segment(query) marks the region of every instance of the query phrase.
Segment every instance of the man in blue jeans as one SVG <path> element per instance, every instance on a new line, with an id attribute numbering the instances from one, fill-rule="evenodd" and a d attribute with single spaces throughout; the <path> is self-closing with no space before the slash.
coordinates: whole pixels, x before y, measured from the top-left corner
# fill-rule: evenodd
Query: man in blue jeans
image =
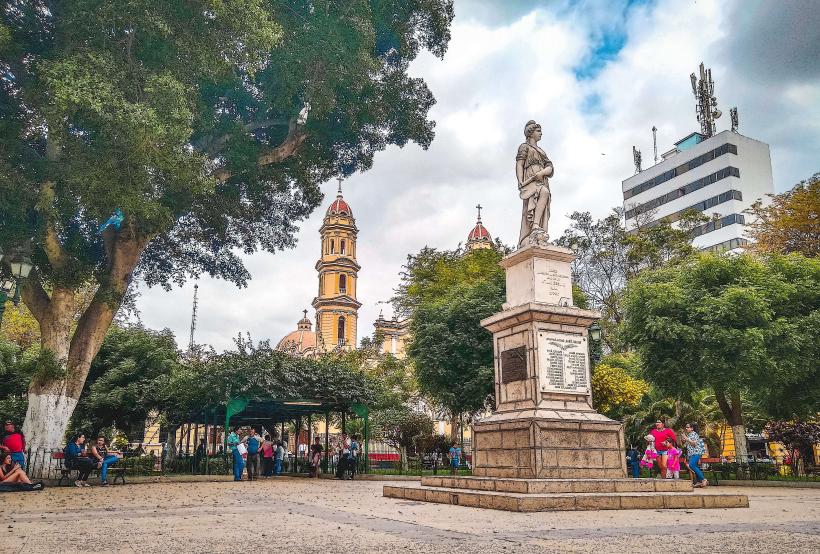
<path id="1" fill-rule="evenodd" d="M 233 460 L 233 465 L 234 481 L 241 481 L 244 468 L 244 462 L 241 453 L 238 448 L 241 441 L 238 435 L 239 427 L 237 427 L 227 436 L 227 446 L 231 449 Z"/>
<path id="2" fill-rule="evenodd" d="M 105 444 L 105 437 L 101 435 L 97 439 L 96 443 L 92 446 L 91 455 L 92 461 L 96 461 L 98 463 L 100 470 L 100 477 L 101 485 L 108 486 L 107 475 L 109 467 L 117 463 L 120 459 L 119 452 L 109 451 L 108 450 Z"/>
<path id="3" fill-rule="evenodd" d="M 274 475 L 277 477 L 281 475 L 282 471 L 282 467 L 285 454 L 285 450 L 281 439 L 277 444 L 275 451 L 274 471 Z"/>
<path id="4" fill-rule="evenodd" d="M 630 446 L 630 448 L 626 452 L 626 459 L 628 471 L 634 479 L 640 477 L 640 468 L 639 466 L 642 455 L 634 446 Z"/>

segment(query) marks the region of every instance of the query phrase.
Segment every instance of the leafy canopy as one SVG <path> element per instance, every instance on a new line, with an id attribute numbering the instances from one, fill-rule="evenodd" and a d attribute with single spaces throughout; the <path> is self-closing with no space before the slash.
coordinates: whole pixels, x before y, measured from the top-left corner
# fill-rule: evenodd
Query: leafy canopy
<path id="1" fill-rule="evenodd" d="M 370 168 L 376 151 L 413 141 L 427 148 L 433 137 L 433 123 L 425 117 L 435 100 L 422 80 L 408 76 L 408 65 L 424 48 L 441 57 L 446 50 L 453 11 L 451 0 L 365 1 L 213 0 L 20 0 L 6 4 L 0 20 L 0 151 L 0 246 L 8 248 L 33 242 L 37 270 L 44 279 L 71 288 L 92 278 L 104 285 L 113 254 L 98 229 L 119 207 L 132 240 L 147 248 L 136 271 L 150 284 L 166 285 L 203 272 L 243 285 L 249 277 L 237 254 L 293 246 L 296 221 L 306 216 L 322 200 L 317 184 L 333 176 Z"/>
<path id="2" fill-rule="evenodd" d="M 421 393 L 442 405 L 453 415 L 474 413 L 484 408 L 493 396 L 493 347 L 490 333 L 479 324 L 481 320 L 499 311 L 505 298 L 505 283 L 504 272 L 498 264 L 503 254 L 495 249 L 480 249 L 469 252 L 440 252 L 430 249 L 426 249 L 408 262 L 397 296 L 397 305 L 409 308 L 411 319 L 411 340 L 408 347 L 408 354 L 414 364 Z"/>
<path id="3" fill-rule="evenodd" d="M 727 256 L 701 255 L 679 265 L 638 275 L 629 285 L 626 296 L 625 335 L 640 354 L 646 378 L 663 389 L 691 393 L 708 386 L 716 393 L 718 402 L 726 413 L 726 394 L 736 397 L 737 411 L 741 394 L 753 397 L 772 415 L 785 417 L 816 413 L 820 407 L 820 375 L 816 361 L 820 355 L 820 262 L 797 255 L 758 258 L 750 255 Z"/>
<path id="4" fill-rule="evenodd" d="M 749 236 L 755 241 L 750 247 L 756 251 L 763 252 L 784 253 L 797 252 L 809 257 L 820 257 L 820 173 L 816 173 L 806 181 L 801 181 L 791 190 L 779 195 L 770 195 L 771 202 L 756 201 L 746 213 L 752 216 L 748 228 Z"/>

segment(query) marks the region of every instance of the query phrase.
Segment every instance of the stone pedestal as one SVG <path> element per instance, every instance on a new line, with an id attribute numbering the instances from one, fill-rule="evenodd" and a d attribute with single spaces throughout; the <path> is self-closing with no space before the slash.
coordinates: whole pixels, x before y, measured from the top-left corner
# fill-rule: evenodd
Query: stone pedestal
<path id="1" fill-rule="evenodd" d="M 592 406 L 587 329 L 601 314 L 572 306 L 570 265 L 574 258 L 572 251 L 545 243 L 523 246 L 502 260 L 506 273 L 507 300 L 501 312 L 480 322 L 494 335 L 496 409 L 491 415 L 473 426 L 473 477 L 424 477 L 420 486 L 384 486 L 384 496 L 410 500 L 518 511 L 749 507 L 746 495 L 703 495 L 694 493 L 690 481 L 627 479 L 622 425 L 596 412 Z"/>
<path id="2" fill-rule="evenodd" d="M 574 258 L 572 251 L 556 246 L 526 246 L 504 258 L 501 263 L 506 272 L 507 300 L 501 312 L 481 321 L 482 325 L 494 334 L 496 408 L 491 416 L 474 425 L 474 475 L 488 477 L 541 478 L 624 478 L 626 473 L 621 424 L 598 413 L 592 407 L 587 329 L 601 315 L 597 312 L 573 307 L 570 266 Z"/>

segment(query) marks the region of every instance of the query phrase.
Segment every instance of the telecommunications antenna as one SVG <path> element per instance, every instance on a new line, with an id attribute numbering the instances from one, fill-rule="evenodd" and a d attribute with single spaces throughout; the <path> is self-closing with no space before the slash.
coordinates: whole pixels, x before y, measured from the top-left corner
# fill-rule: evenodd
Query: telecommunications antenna
<path id="1" fill-rule="evenodd" d="M 194 337 L 196 326 L 198 303 L 198 284 L 195 284 L 194 288 L 194 292 L 192 314 L 190 331 L 189 346 L 188 351 L 192 352 L 194 348 Z"/>
<path id="2" fill-rule="evenodd" d="M 736 106 L 730 109 L 731 131 L 736 133 L 738 132 L 739 122 L 738 110 Z"/>
<path id="3" fill-rule="evenodd" d="M 658 162 L 657 139 L 657 128 L 653 125 L 652 129 L 653 139 L 654 162 L 656 165 Z"/>
<path id="4" fill-rule="evenodd" d="M 701 133 L 707 138 L 713 136 L 716 130 L 715 120 L 719 118 L 723 113 L 717 109 L 717 99 L 714 93 L 714 84 L 711 73 L 711 69 L 706 69 L 702 61 L 699 67 L 699 79 L 694 72 L 690 76 L 693 94 L 696 100 L 696 115 L 701 127 Z"/>
<path id="5" fill-rule="evenodd" d="M 642 171 L 641 165 L 642 161 L 641 152 L 633 144 L 633 160 L 635 167 L 635 172 L 636 174 Z"/>

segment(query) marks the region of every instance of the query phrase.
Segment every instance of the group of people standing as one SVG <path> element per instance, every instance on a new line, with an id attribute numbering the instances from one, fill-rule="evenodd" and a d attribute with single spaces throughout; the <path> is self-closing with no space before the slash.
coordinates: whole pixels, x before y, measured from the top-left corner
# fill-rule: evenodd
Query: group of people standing
<path id="1" fill-rule="evenodd" d="M 705 445 L 698 432 L 698 426 L 694 423 L 687 423 L 680 437 L 671 429 L 667 428 L 662 420 L 658 420 L 645 438 L 647 446 L 642 456 L 632 447 L 627 453 L 627 460 L 633 477 L 639 477 L 640 468 L 646 468 L 652 471 L 656 466 L 659 478 L 677 479 L 680 477 L 681 459 L 694 475 L 695 487 L 705 487 L 709 484 L 700 467 L 700 461 L 705 452 Z"/>
<path id="2" fill-rule="evenodd" d="M 284 443 L 280 440 L 272 440 L 270 434 L 265 434 L 263 438 L 257 435 L 255 428 L 250 428 L 245 436 L 240 436 L 240 427 L 236 427 L 227 437 L 227 444 L 231 451 L 233 463 L 234 481 L 242 481 L 243 472 L 247 467 L 247 481 L 258 480 L 261 464 L 261 473 L 263 477 L 268 478 L 274 476 L 278 477 L 282 472 L 283 461 L 287 453 Z"/>
<path id="3" fill-rule="evenodd" d="M 287 455 L 287 448 L 283 440 L 273 439 L 268 433 L 261 437 L 254 428 L 249 428 L 244 435 L 241 427 L 235 427 L 226 439 L 232 458 L 234 481 L 252 481 L 257 480 L 261 472 L 262 477 L 278 477 L 282 472 L 284 461 Z M 337 457 L 336 479 L 352 479 L 355 474 L 361 450 L 357 435 L 342 434 L 337 445 Z M 314 443 L 308 449 L 305 445 L 305 453 L 309 455 L 310 477 L 319 477 L 324 451 L 320 438 L 316 435 Z M 247 474 L 243 480 L 243 473 Z"/>

